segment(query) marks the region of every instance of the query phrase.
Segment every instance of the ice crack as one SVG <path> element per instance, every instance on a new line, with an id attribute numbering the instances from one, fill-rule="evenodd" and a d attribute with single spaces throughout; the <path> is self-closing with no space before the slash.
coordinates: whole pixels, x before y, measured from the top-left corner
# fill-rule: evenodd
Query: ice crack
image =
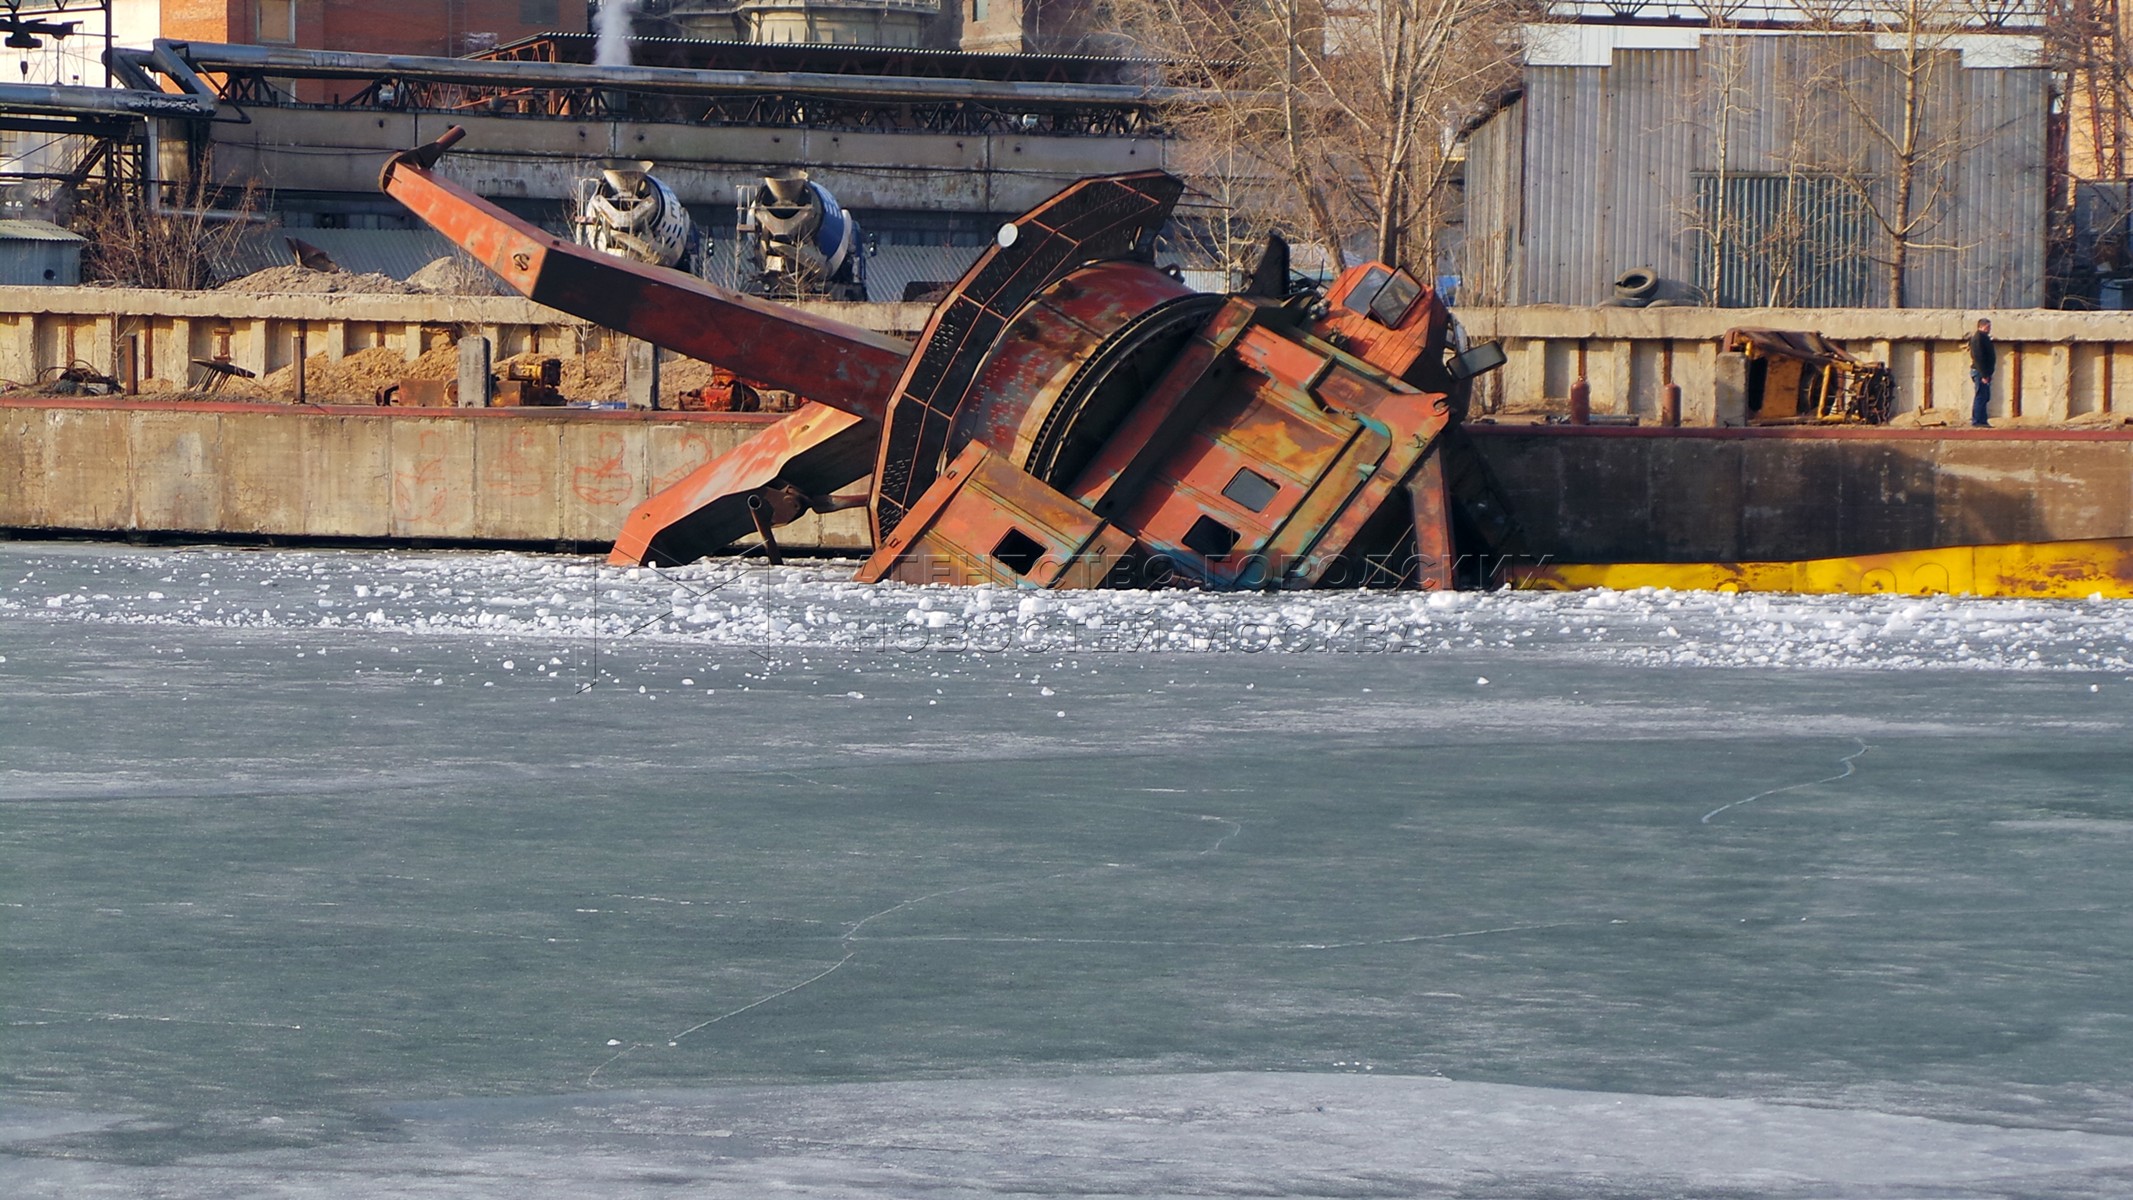
<path id="1" fill-rule="evenodd" d="M 1719 807 L 1703 815 L 1699 823 L 1708 824 L 1716 816 L 1724 812 L 1770 796 L 1841 780 L 1854 774 L 1857 760 L 1870 751 L 1871 747 L 1861 739 L 1855 738 L 1858 748 L 1855 752 L 1840 759 L 1843 769 L 1840 773 L 1817 780 L 1793 784 L 1770 789 Z"/>

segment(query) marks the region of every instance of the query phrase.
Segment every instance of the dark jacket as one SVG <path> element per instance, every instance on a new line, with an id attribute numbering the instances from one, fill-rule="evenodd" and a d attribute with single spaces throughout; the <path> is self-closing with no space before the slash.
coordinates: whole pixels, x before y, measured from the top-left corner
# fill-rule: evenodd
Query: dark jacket
<path id="1" fill-rule="evenodd" d="M 1995 373 L 1996 363 L 1996 351 L 1991 337 L 1983 331 L 1976 331 L 1967 339 L 1973 372 L 1981 376 L 1990 377 Z"/>

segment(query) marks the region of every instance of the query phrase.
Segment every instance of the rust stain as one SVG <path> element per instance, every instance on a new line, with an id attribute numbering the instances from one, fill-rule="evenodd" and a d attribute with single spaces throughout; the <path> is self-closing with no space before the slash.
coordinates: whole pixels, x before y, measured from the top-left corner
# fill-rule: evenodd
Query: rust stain
<path id="1" fill-rule="evenodd" d="M 546 488 L 552 470 L 542 462 L 541 432 L 533 429 L 512 430 L 503 441 L 502 451 L 494 463 L 484 463 L 483 478 L 484 489 L 499 496 L 513 498 L 528 498 L 540 495 Z"/>
<path id="2" fill-rule="evenodd" d="M 443 520 L 448 496 L 446 484 L 446 454 L 441 431 L 423 431 L 418 435 L 413 465 L 394 471 L 394 511 L 404 519 L 427 524 L 437 524 Z"/>
<path id="3" fill-rule="evenodd" d="M 574 495 L 586 504 L 603 507 L 617 506 L 629 502 L 636 486 L 622 463 L 626 453 L 626 442 L 619 434 L 603 433 L 599 438 L 592 464 L 574 468 L 571 488 Z"/>
<path id="4" fill-rule="evenodd" d="M 681 465 L 673 467 L 654 476 L 650 485 L 650 494 L 657 494 L 679 483 L 711 461 L 714 456 L 709 437 L 698 432 L 682 436 L 678 450 Z"/>

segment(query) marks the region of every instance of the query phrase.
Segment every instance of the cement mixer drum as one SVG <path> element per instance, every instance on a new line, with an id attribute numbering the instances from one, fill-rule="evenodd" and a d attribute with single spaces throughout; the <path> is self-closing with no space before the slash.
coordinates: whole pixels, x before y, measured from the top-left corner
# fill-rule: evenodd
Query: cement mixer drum
<path id="1" fill-rule="evenodd" d="M 642 160 L 612 160 L 602 165 L 600 176 L 579 180 L 576 189 L 575 240 L 580 244 L 614 256 L 658 266 L 685 268 L 699 237 L 690 216 L 672 189 L 649 173 L 653 164 Z"/>

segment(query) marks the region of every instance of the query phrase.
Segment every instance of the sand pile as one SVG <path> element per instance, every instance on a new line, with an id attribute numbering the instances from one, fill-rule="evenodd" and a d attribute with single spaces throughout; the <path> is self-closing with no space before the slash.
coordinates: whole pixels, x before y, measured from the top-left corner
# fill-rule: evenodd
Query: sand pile
<path id="1" fill-rule="evenodd" d="M 460 295 L 502 295 L 511 293 L 495 275 L 473 259 L 463 256 L 445 256 L 435 259 L 408 278 L 407 284 L 417 290 L 437 294 Z"/>
<path id="2" fill-rule="evenodd" d="M 619 342 L 611 342 L 582 356 L 518 355 L 506 362 L 531 362 L 543 357 L 562 357 L 561 391 L 571 400 L 610 401 L 625 398 L 625 386 Z M 713 384 L 718 377 L 714 366 L 690 358 L 673 358 L 661 362 L 659 391 L 662 408 L 675 409 L 681 396 Z M 785 411 L 796 405 L 788 393 L 759 389 L 765 411 Z M 501 376 L 503 365 L 500 361 L 496 369 Z"/>
<path id="3" fill-rule="evenodd" d="M 378 391 L 405 378 L 452 380 L 458 378 L 457 346 L 444 342 L 411 362 L 395 347 L 372 347 L 335 360 L 323 354 L 311 356 L 305 363 L 306 400 L 315 403 L 371 403 Z M 293 366 L 274 371 L 254 384 L 263 395 L 280 400 L 294 400 L 295 378 Z M 252 381 L 232 380 L 230 387 Z"/>
<path id="4" fill-rule="evenodd" d="M 2117 429 L 2133 422 L 2133 418 L 2124 413 L 2092 411 L 2071 416 L 2064 423 L 2065 427 L 2072 429 Z"/>
<path id="5" fill-rule="evenodd" d="M 371 404 L 379 391 L 404 379 L 456 381 L 458 374 L 458 347 L 445 341 L 414 360 L 407 360 L 397 347 L 373 347 L 336 359 L 323 354 L 313 355 L 305 363 L 306 401 L 317 404 Z M 622 358 L 618 343 L 612 342 L 583 355 L 527 352 L 494 361 L 491 372 L 501 381 L 513 365 L 535 365 L 545 358 L 561 360 L 560 389 L 569 402 L 611 402 L 624 398 Z M 230 378 L 216 396 L 221 399 L 290 402 L 296 397 L 294 366 L 286 366 L 256 380 Z M 675 408 L 681 396 L 714 383 L 714 367 L 694 360 L 679 358 L 661 363 L 661 406 Z M 186 394 L 186 381 L 152 379 L 141 381 L 141 395 L 169 396 Z M 764 395 L 765 411 L 777 411 L 783 393 L 769 392 Z"/>
<path id="6" fill-rule="evenodd" d="M 264 269 L 225 283 L 218 290 L 246 293 L 348 294 L 422 294 L 422 289 L 381 274 L 315 271 L 300 266 L 286 265 Z"/>

